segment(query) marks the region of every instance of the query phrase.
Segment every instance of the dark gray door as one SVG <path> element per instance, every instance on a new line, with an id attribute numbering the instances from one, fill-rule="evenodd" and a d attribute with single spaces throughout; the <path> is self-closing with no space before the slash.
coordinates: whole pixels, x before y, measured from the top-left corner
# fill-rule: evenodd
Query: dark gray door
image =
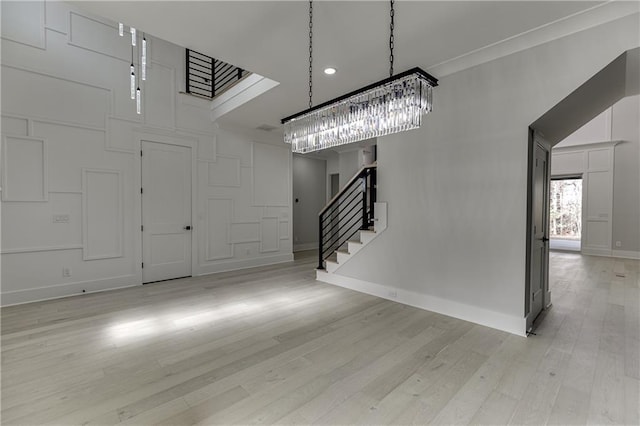
<path id="1" fill-rule="evenodd" d="M 545 292 L 548 287 L 548 226 L 549 204 L 549 149 L 544 145 L 536 141 L 534 148 L 533 181 L 532 196 L 532 216 L 533 224 L 532 237 L 529 297 L 529 313 L 527 317 L 527 330 L 531 329 L 534 321 L 544 307 Z"/>

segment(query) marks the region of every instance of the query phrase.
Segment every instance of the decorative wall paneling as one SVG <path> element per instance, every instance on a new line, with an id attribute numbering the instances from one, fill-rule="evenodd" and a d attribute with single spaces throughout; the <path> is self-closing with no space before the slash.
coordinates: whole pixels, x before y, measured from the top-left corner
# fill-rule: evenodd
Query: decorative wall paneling
<path id="1" fill-rule="evenodd" d="M 14 4 L 9 5 L 5 2 L 0 3 L 2 19 L 2 38 L 30 47 L 41 49 L 46 49 L 45 18 L 45 1 L 33 1 L 31 2 L 14 2 Z M 26 15 L 30 18 L 27 20 L 23 19 Z"/>
<path id="2" fill-rule="evenodd" d="M 617 142 L 608 142 L 586 145 L 578 145 L 552 149 L 552 176 L 558 177 L 563 176 L 580 175 L 583 179 L 582 222 L 582 240 L 581 249 L 584 254 L 609 256 L 613 253 L 611 248 L 613 200 L 613 164 L 614 148 Z"/>
<path id="3" fill-rule="evenodd" d="M 206 233 L 207 237 L 206 242 L 205 260 L 210 261 L 226 259 L 233 257 L 233 246 L 230 241 L 230 227 L 233 215 L 233 200 L 227 199 L 209 198 L 207 203 L 206 226 Z"/>
<path id="4" fill-rule="evenodd" d="M 83 247 L 83 260 L 93 260 L 123 257 L 124 222 L 123 201 L 123 183 L 122 172 L 116 170 L 82 169 L 82 225 Z"/>
<path id="5" fill-rule="evenodd" d="M 4 161 L 16 162 L 2 165 L 2 224 L 2 305 L 6 305 L 140 284 L 142 280 L 140 143 L 146 140 L 192 147 L 192 207 L 193 217 L 192 272 L 196 275 L 292 260 L 290 222 L 291 198 L 290 153 L 273 134 L 221 128 L 211 121 L 210 103 L 180 93 L 184 49 L 148 35 L 148 80 L 144 82 L 142 115 L 137 115 L 129 95 L 128 72 L 130 45 L 117 35 L 117 23 L 85 14 L 67 2 L 2 2 L 2 144 Z M 20 16 L 20 25 L 11 18 Z"/>
<path id="6" fill-rule="evenodd" d="M 45 139 L 22 136 L 7 136 L 2 139 L 2 196 L 2 201 L 19 201 L 46 202 L 48 198 L 48 173 L 47 144 Z"/>
<path id="7" fill-rule="evenodd" d="M 263 217 L 261 223 L 260 229 L 261 241 L 260 251 L 263 253 L 268 252 L 275 252 L 279 251 L 279 245 L 280 241 L 279 236 L 279 221 L 278 217 Z"/>

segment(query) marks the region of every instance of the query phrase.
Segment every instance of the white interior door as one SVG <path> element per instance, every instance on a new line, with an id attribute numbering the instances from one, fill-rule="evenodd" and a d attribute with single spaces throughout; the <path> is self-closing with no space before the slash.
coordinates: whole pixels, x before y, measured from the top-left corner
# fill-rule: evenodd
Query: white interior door
<path id="1" fill-rule="evenodd" d="M 142 141 L 142 225 L 143 283 L 191 276 L 191 148 L 147 141 Z"/>

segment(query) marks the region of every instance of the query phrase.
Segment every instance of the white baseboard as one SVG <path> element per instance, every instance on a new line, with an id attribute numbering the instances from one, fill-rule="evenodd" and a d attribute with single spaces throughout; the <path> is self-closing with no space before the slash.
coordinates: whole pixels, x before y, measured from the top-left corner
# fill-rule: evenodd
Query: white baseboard
<path id="1" fill-rule="evenodd" d="M 594 248 L 584 247 L 583 245 L 581 252 L 584 255 L 598 256 L 611 257 L 612 255 L 612 251 L 611 249 L 601 248 Z"/>
<path id="2" fill-rule="evenodd" d="M 640 251 L 631 251 L 617 250 L 613 250 L 611 254 L 612 257 L 628 259 L 633 259 L 640 260 Z"/>
<path id="3" fill-rule="evenodd" d="M 30 289 L 7 292 L 2 293 L 0 303 L 3 307 L 8 306 L 41 301 L 105 291 L 141 285 L 141 278 L 137 275 L 126 275 L 105 279 L 95 280 L 72 283 L 68 283 Z"/>
<path id="4" fill-rule="evenodd" d="M 293 246 L 293 251 L 296 252 L 309 250 L 318 249 L 319 244 L 317 243 L 319 242 L 314 242 L 310 243 L 295 244 L 295 242 Z"/>
<path id="5" fill-rule="evenodd" d="M 320 270 L 317 270 L 317 280 L 400 303 L 464 320 L 521 336 L 526 336 L 526 317 L 516 317 L 470 305 L 398 288 L 373 283 Z"/>
<path id="6" fill-rule="evenodd" d="M 281 254 L 269 256 L 265 256 L 248 259 L 223 261 L 208 265 L 200 265 L 197 275 L 204 275 L 250 268 L 275 264 L 289 262 L 294 260 L 293 253 L 287 253 L 285 254 Z"/>

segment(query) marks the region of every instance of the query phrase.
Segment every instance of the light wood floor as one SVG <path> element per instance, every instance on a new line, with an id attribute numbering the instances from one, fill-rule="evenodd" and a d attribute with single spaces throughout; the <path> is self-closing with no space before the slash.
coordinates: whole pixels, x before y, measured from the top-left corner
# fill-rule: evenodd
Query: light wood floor
<path id="1" fill-rule="evenodd" d="M 314 257 L 304 257 L 290 264 L 149 285 L 133 288 L 2 309 L 2 424 L 229 424 L 233 423 L 328 424 L 533 424 L 639 424 L 639 261 L 634 261 L 552 253 L 552 305 L 534 335 L 527 339 L 314 281 Z"/>

